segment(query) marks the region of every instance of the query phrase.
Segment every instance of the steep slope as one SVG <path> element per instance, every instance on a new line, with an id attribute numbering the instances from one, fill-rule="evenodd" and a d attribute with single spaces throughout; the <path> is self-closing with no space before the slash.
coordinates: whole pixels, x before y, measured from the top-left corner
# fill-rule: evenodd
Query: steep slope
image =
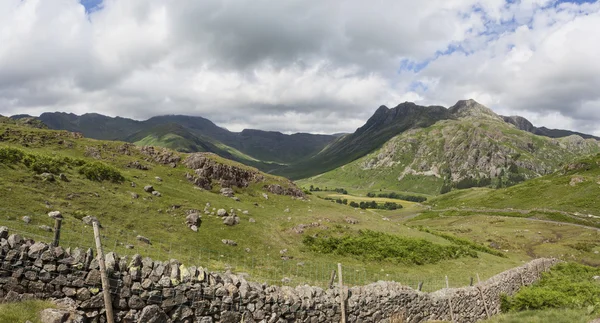
<path id="1" fill-rule="evenodd" d="M 599 142 L 591 139 L 586 140 L 578 136 L 555 139 L 539 136 L 514 128 L 490 110 L 472 100 L 459 102 L 449 109 L 450 119 L 440 121 L 429 127 L 412 129 L 392 138 L 379 149 L 351 163 L 324 174 L 305 180 L 314 184 L 338 182 L 338 186 L 379 189 L 391 189 L 429 194 L 447 193 L 451 188 L 466 188 L 476 186 L 487 186 L 500 187 L 513 185 L 522 181 L 551 173 L 562 164 L 582 156 L 600 152 Z"/>
<path id="2" fill-rule="evenodd" d="M 376 149 L 393 137 L 410 129 L 430 126 L 439 120 L 450 118 L 447 109 L 437 106 L 426 107 L 407 102 L 392 109 L 382 105 L 367 122 L 353 133 L 338 138 L 313 157 L 287 168 L 280 169 L 276 173 L 293 178 L 301 178 L 317 174 L 321 172 L 330 170 L 353 161 Z"/>

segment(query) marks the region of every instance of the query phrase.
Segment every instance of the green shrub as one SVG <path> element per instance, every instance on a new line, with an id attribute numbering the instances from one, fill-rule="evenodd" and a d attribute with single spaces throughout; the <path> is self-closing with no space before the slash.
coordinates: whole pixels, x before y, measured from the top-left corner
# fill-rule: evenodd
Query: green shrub
<path id="1" fill-rule="evenodd" d="M 92 163 L 88 163 L 84 165 L 79 169 L 79 173 L 85 176 L 87 179 L 95 181 L 105 181 L 105 180 L 119 183 L 120 182 L 124 181 L 124 178 L 119 171 L 112 167 L 100 162 L 94 162 Z"/>
<path id="2" fill-rule="evenodd" d="M 423 239 L 408 238 L 367 230 L 362 230 L 355 234 L 346 234 L 340 237 L 317 237 L 307 236 L 303 239 L 303 243 L 312 251 L 328 254 L 336 254 L 344 256 L 349 255 L 355 256 L 363 259 L 367 261 L 388 261 L 399 264 L 414 264 L 419 265 L 433 263 L 449 259 L 456 259 L 462 257 L 477 257 L 477 253 L 462 246 L 445 246 L 432 243 Z"/>
<path id="3" fill-rule="evenodd" d="M 563 263 L 556 266 L 548 273 L 543 273 L 542 279 L 533 285 L 522 289 L 518 293 L 511 297 L 504 296 L 502 299 L 501 308 L 505 312 L 554 308 L 589 309 L 593 312 L 600 312 L 600 283 L 593 278 L 595 276 L 600 276 L 600 268 L 595 268 L 575 263 Z"/>
<path id="4" fill-rule="evenodd" d="M 33 171 L 38 174 L 47 173 L 51 173 L 56 174 L 60 173 L 65 165 L 66 164 L 62 158 L 57 157 L 53 157 L 42 155 L 36 155 L 30 154 L 24 159 L 24 163 Z"/>
<path id="5" fill-rule="evenodd" d="M 0 148 L 0 163 L 9 164 L 14 164 L 22 161 L 25 156 L 25 154 L 22 150 L 14 148 L 4 147 L 6 148 Z"/>

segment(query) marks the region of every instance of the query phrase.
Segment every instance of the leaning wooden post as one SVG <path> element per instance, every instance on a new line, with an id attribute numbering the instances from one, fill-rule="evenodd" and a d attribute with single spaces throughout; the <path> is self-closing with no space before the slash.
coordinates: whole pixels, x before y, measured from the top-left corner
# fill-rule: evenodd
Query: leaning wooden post
<path id="1" fill-rule="evenodd" d="M 114 323 L 114 317 L 110 292 L 110 287 L 106 271 L 105 262 L 104 256 L 101 243 L 99 231 L 99 226 L 97 221 L 93 221 L 93 228 L 97 253 L 99 259 L 99 263 L 103 292 L 105 309 L 106 311 L 107 323 Z"/>
<path id="2" fill-rule="evenodd" d="M 340 293 L 341 313 L 341 323 L 346 323 L 346 320 L 345 315 L 346 315 L 344 291 L 342 275 L 342 267 L 341 263 L 338 263 L 338 269 L 339 287 Z"/>
<path id="3" fill-rule="evenodd" d="M 334 281 L 336 276 L 336 270 L 332 270 L 331 276 L 328 287 L 329 287 L 329 289 L 333 288 Z"/>
<path id="4" fill-rule="evenodd" d="M 483 292 L 482 293 L 480 282 L 481 284 L 480 278 L 478 272 L 477 274 L 477 278 L 478 284 L 477 288 L 479 291 L 479 293 L 483 303 L 487 318 L 489 319 L 491 317 L 485 298 Z"/>
<path id="5" fill-rule="evenodd" d="M 52 244 L 53 247 L 57 247 L 59 246 L 60 234 L 62 220 L 61 218 L 57 218 L 55 219 L 54 234 L 54 238 Z"/>

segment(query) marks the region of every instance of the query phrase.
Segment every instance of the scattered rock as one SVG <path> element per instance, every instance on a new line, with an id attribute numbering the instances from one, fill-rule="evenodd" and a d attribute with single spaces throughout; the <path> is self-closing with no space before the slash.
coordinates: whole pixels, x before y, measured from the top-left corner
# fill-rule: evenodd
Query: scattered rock
<path id="1" fill-rule="evenodd" d="M 245 252 L 249 253 L 252 251 L 250 250 L 252 249 L 248 248 L 243 249 L 245 250 Z"/>
<path id="2" fill-rule="evenodd" d="M 262 195 L 267 201 L 269 199 L 268 195 L 265 193 L 263 193 Z"/>
<path id="3" fill-rule="evenodd" d="M 352 224 L 357 224 L 360 222 L 357 219 L 349 217 L 346 217 L 345 220 L 347 223 Z"/>
<path id="4" fill-rule="evenodd" d="M 83 217 L 82 220 L 85 224 L 90 225 L 92 225 L 94 221 L 95 222 L 99 222 L 97 218 L 93 216 L 88 216 L 90 215 Z"/>
<path id="5" fill-rule="evenodd" d="M 290 211 L 289 207 L 288 209 L 287 207 L 284 211 L 285 213 L 289 213 Z"/>
<path id="6" fill-rule="evenodd" d="M 575 176 L 571 178 L 570 185 L 571 186 L 575 187 L 578 184 L 584 182 L 584 178 L 580 176 Z"/>
<path id="7" fill-rule="evenodd" d="M 53 211 L 48 213 L 48 216 L 55 219 L 63 219 L 63 217 L 60 211 Z"/>
<path id="8" fill-rule="evenodd" d="M 64 182 L 69 182 L 69 180 L 65 174 L 64 173 L 60 173 L 62 174 L 59 174 L 59 179 Z"/>
<path id="9" fill-rule="evenodd" d="M 239 224 L 240 220 L 238 216 L 232 215 L 228 215 L 230 216 L 225 217 L 223 221 L 223 224 L 231 226 Z"/>
<path id="10" fill-rule="evenodd" d="M 249 218 L 249 222 L 251 223 L 255 223 L 257 221 L 253 218 Z"/>
<path id="11" fill-rule="evenodd" d="M 139 235 L 136 238 L 138 241 L 151 245 L 150 239 L 147 238 L 143 236 Z"/>
<path id="12" fill-rule="evenodd" d="M 170 150 L 165 148 L 158 148 L 151 146 L 144 146 L 139 148 L 141 153 L 146 155 L 150 157 L 156 162 L 163 165 L 167 165 L 173 168 L 175 168 L 181 159 L 177 154 Z"/>
<path id="13" fill-rule="evenodd" d="M 134 249 L 134 246 L 129 244 L 124 246 L 126 247 L 124 248 L 129 249 Z"/>
<path id="14" fill-rule="evenodd" d="M 132 168 L 140 170 L 148 170 L 149 168 L 147 166 L 143 165 L 138 161 L 133 161 L 135 162 L 129 162 L 125 167 Z"/>
<path id="15" fill-rule="evenodd" d="M 43 173 L 39 176 L 45 181 L 47 181 L 51 182 L 55 181 L 55 178 L 53 174 L 49 173 Z"/>
<path id="16" fill-rule="evenodd" d="M 198 230 L 198 226 L 200 225 L 201 221 L 200 217 L 198 213 L 192 213 L 186 216 L 186 224 L 192 231 L 197 232 Z"/>
<path id="17" fill-rule="evenodd" d="M 246 214 L 245 215 L 249 214 L 248 210 L 244 210 L 243 212 L 242 210 L 242 214 Z"/>
<path id="18" fill-rule="evenodd" d="M 236 242 L 232 240 L 227 239 L 223 239 L 221 240 L 223 244 L 231 246 L 237 246 L 237 242 Z"/>
<path id="19" fill-rule="evenodd" d="M 29 224 L 31 222 L 31 218 L 28 216 L 23 216 L 22 219 L 22 221 L 26 223 L 27 224 Z"/>
<path id="20" fill-rule="evenodd" d="M 144 191 L 150 193 L 154 191 L 154 190 L 153 186 L 149 185 L 148 185 L 144 187 Z"/>
<path id="21" fill-rule="evenodd" d="M 224 209 L 221 209 L 217 210 L 217 215 L 223 217 L 228 216 L 228 214 L 226 210 Z"/>
<path id="22" fill-rule="evenodd" d="M 221 195 L 225 196 L 226 197 L 232 197 L 234 196 L 234 192 L 233 189 L 229 188 L 222 188 L 220 191 Z"/>
<path id="23" fill-rule="evenodd" d="M 161 193 L 157 191 L 152 191 L 152 195 L 159 197 L 161 197 Z"/>
<path id="24" fill-rule="evenodd" d="M 131 195 L 132 199 L 136 199 L 140 197 L 139 196 L 137 193 L 133 192 L 131 192 Z"/>
<path id="25" fill-rule="evenodd" d="M 158 182 L 162 182 L 163 181 L 161 177 L 156 176 L 155 178 Z"/>
<path id="26" fill-rule="evenodd" d="M 289 251 L 286 249 L 282 249 L 281 251 L 280 249 L 280 254 L 283 255 L 287 253 Z"/>
<path id="27" fill-rule="evenodd" d="M 40 225 L 39 228 L 40 229 L 44 231 L 51 232 L 54 230 L 50 227 L 46 225 Z"/>

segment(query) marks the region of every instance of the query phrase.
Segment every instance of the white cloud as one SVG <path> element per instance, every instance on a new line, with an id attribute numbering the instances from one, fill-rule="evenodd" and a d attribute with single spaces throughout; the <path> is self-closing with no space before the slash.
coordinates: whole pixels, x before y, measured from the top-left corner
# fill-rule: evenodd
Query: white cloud
<path id="1" fill-rule="evenodd" d="M 200 115 L 232 129 L 247 127 L 291 132 L 298 131 L 329 132 L 352 131 L 363 123 L 380 104 L 394 106 L 404 101 L 449 105 L 460 99 L 474 97 L 500 112 L 508 111 L 529 116 L 538 126 L 545 123 L 600 133 L 594 122 L 599 119 L 600 53 L 600 7 L 597 3 L 580 5 L 564 3 L 555 7 L 549 0 L 526 0 L 507 3 L 502 0 L 482 0 L 380 1 L 376 2 L 323 0 L 257 1 L 209 0 L 104 0 L 101 9 L 88 14 L 77 0 L 3 0 L 0 5 L 0 114 L 39 113 L 49 111 L 93 112 L 139 118 L 168 113 Z M 402 61 L 430 63 L 416 71 L 401 70 Z M 449 46 L 460 50 L 448 51 Z"/>

